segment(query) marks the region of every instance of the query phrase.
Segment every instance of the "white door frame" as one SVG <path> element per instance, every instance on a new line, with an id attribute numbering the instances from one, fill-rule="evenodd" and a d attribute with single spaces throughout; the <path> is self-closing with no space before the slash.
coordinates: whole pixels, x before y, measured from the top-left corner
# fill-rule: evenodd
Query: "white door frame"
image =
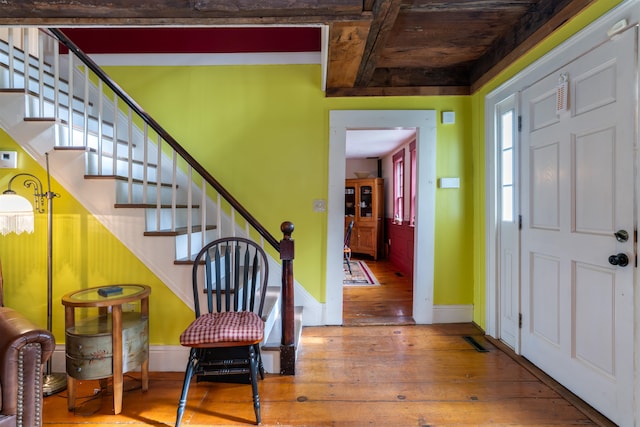
<path id="1" fill-rule="evenodd" d="M 429 324 L 433 322 L 434 246 L 436 171 L 436 110 L 330 110 L 330 129 L 328 179 L 326 275 L 326 298 L 324 318 L 326 325 L 342 325 L 343 289 L 342 252 L 344 228 L 344 199 L 346 130 L 353 129 L 416 128 L 417 180 L 415 243 L 414 251 L 413 310 L 413 317 L 417 324 Z"/>

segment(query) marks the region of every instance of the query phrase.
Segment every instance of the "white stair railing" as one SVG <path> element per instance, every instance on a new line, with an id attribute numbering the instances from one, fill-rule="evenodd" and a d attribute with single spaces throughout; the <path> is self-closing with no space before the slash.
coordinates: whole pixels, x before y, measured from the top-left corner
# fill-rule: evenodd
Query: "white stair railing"
<path id="1" fill-rule="evenodd" d="M 0 28 L 0 92 L 24 92 L 24 121 L 50 121 L 56 125 L 54 149 L 83 150 L 85 158 L 85 176 L 91 178 L 110 178 L 116 181 L 115 208 L 145 208 L 145 235 L 175 235 L 175 263 L 189 263 L 202 246 L 218 237 L 240 235 L 260 241 L 262 246 L 270 246 L 279 253 L 281 244 L 198 162 L 70 40 L 58 29 Z M 291 373 L 293 340 L 293 278 L 292 271 L 293 249 L 291 235 L 293 224 L 284 221 L 280 229 L 284 234 L 284 252 L 280 253 L 283 269 L 281 294 L 282 306 L 279 311 L 288 313 L 280 329 L 283 339 L 280 347 L 287 349 L 284 373 Z"/>
<path id="2" fill-rule="evenodd" d="M 70 149 L 79 149 L 87 151 L 86 172 L 87 177 L 110 177 L 118 180 L 116 201 L 119 208 L 127 206 L 152 209 L 146 232 L 150 234 L 172 233 L 181 235 L 182 248 L 175 250 L 178 257 L 187 259 L 208 241 L 219 236 L 241 234 L 259 239 L 278 249 L 278 241 L 270 234 L 233 198 L 192 158 L 130 98 L 58 30 L 40 30 L 33 28 L 2 28 L 0 32 L 0 39 L 7 40 L 0 53 L 8 66 L 6 83 L 1 84 L 2 89 L 25 89 L 26 117 L 33 119 L 52 119 L 59 123 L 55 146 Z"/>

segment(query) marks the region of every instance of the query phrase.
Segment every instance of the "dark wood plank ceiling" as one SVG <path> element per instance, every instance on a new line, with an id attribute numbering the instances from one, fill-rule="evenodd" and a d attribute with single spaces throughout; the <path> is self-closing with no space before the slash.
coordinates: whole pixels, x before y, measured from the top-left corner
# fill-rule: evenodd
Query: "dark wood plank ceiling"
<path id="1" fill-rule="evenodd" d="M 75 26 L 175 26 L 270 25 L 327 25 L 329 29 L 327 96 L 381 96 L 462 95 L 473 93 L 507 65 L 522 55 L 590 4 L 593 0 L 255 0 L 104 0 L 59 0 L 52 2 L 37 0 L 2 0 L 0 25 L 32 25 L 64 27 Z"/>

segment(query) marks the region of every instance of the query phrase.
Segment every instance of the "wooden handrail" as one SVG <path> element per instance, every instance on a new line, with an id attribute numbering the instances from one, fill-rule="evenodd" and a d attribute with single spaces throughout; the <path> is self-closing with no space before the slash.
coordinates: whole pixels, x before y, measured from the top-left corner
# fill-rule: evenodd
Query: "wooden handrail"
<path id="1" fill-rule="evenodd" d="M 279 253 L 280 247 L 278 240 L 263 227 L 221 184 L 194 158 L 163 128 L 129 96 L 89 57 L 61 31 L 55 28 L 49 28 L 48 31 L 72 52 L 113 91 L 121 99 L 138 115 L 192 167 L 208 183 Z"/>

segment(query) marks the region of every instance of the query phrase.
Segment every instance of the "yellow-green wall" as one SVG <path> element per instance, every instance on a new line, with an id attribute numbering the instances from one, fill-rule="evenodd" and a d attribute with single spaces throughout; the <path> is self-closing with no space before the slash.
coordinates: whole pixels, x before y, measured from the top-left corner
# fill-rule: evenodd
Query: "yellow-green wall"
<path id="1" fill-rule="evenodd" d="M 485 260 L 484 95 L 618 2 L 599 0 L 583 13 L 473 96 L 449 97 L 404 97 L 326 98 L 320 88 L 321 71 L 319 65 L 186 67 L 107 67 L 106 72 L 214 175 L 279 239 L 281 222 L 288 219 L 295 224 L 296 257 L 294 270 L 297 280 L 320 302 L 326 301 L 325 289 L 326 213 L 312 212 L 313 199 L 327 199 L 329 136 L 329 110 L 405 109 L 431 109 L 456 112 L 456 125 L 437 125 L 436 176 L 460 176 L 462 186 L 458 191 L 438 190 L 436 196 L 435 304 L 474 304 L 474 321 L 483 326 L 485 317 Z M 62 194 L 55 202 L 54 230 L 54 331 L 58 342 L 63 342 L 61 295 L 78 288 L 113 283 L 145 283 L 152 286 L 151 307 L 151 344 L 176 344 L 179 333 L 192 317 L 191 311 L 70 195 L 54 181 L 54 190 Z M 5 278 L 5 303 L 22 311 L 39 324 L 46 325 L 46 215 L 39 215 L 34 235 L 0 236 L 0 252 Z M 44 171 L 21 150 L 18 171 L 0 170 L 0 188 L 4 189 L 11 175 L 21 171 L 35 173 L 43 179 Z M 4 132 L 0 132 L 0 149 L 20 149 Z"/>
<path id="2" fill-rule="evenodd" d="M 471 253 L 472 210 L 470 136 L 470 97 L 418 97 L 326 98 L 320 88 L 321 69 L 319 65 L 272 65 L 268 66 L 136 67 L 110 67 L 105 69 L 134 99 L 207 168 L 274 234 L 279 236 L 279 224 L 288 219 L 295 224 L 296 257 L 295 276 L 318 301 L 325 302 L 325 258 L 326 214 L 312 212 L 313 199 L 327 199 L 329 136 L 329 110 L 403 109 L 423 109 L 450 110 L 456 113 L 456 125 L 440 125 L 437 130 L 437 175 L 460 176 L 464 184 L 459 191 L 439 191 L 437 195 L 436 240 L 437 244 L 435 304 L 472 304 L 471 269 L 457 268 L 460 253 Z"/>
<path id="3" fill-rule="evenodd" d="M 107 72 L 116 81 L 204 165 L 279 239 L 281 221 L 290 220 L 295 224 L 296 257 L 294 270 L 297 279 L 320 303 L 325 301 L 326 214 L 312 211 L 313 199 L 327 199 L 329 122 L 329 111 L 337 109 L 429 109 L 456 111 L 456 125 L 438 126 L 437 157 L 438 176 L 460 176 L 463 184 L 459 191 L 439 191 L 437 195 L 436 239 L 440 242 L 436 257 L 436 304 L 472 304 L 472 269 L 458 269 L 458 255 L 472 252 L 470 239 L 473 215 L 469 124 L 470 120 L 470 97 L 327 99 L 320 89 L 320 67 L 316 65 L 291 66 L 211 67 L 108 67 Z M 53 188 L 63 196 L 55 201 L 54 302 L 54 332 L 59 343 L 63 340 L 61 295 L 81 287 L 128 282 L 147 283 L 153 286 L 151 301 L 151 341 L 155 344 L 176 344 L 180 331 L 192 318 L 192 313 L 118 241 L 56 183 Z M 4 265 L 6 303 L 25 312 L 41 325 L 45 325 L 46 253 L 46 223 L 41 219 L 33 236 L 1 236 L 0 257 Z M 4 188 L 10 176 L 19 171 L 45 173 L 26 153 L 20 151 L 21 164 L 18 171 L 0 171 L 0 188 Z M 0 149 L 15 148 L 15 143 L 3 132 Z M 34 258 L 39 264 L 30 266 Z"/>

